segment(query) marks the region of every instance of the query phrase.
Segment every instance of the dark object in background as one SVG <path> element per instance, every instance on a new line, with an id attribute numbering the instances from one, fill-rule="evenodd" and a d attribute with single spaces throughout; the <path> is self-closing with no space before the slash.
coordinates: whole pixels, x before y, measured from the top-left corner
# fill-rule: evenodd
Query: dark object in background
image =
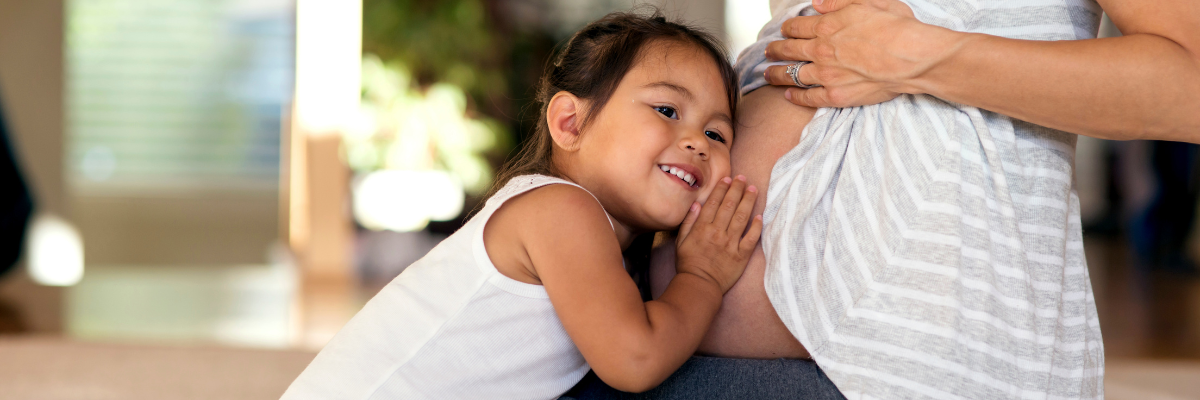
<path id="1" fill-rule="evenodd" d="M 1157 185 L 1157 190 L 1149 204 L 1134 215 L 1126 231 L 1139 265 L 1152 270 L 1159 269 L 1177 273 L 1196 274 L 1194 262 L 1187 255 L 1187 239 L 1193 227 L 1197 201 L 1200 194 L 1200 174 L 1197 170 L 1200 165 L 1200 146 L 1189 143 L 1154 141 L 1150 143 L 1151 170 Z"/>
<path id="2" fill-rule="evenodd" d="M 0 103 L 0 278 L 14 267 L 24 246 L 25 234 L 32 211 L 32 200 L 28 189 L 17 166 L 12 147 L 9 141 L 9 134 L 3 111 L 3 103 Z"/>

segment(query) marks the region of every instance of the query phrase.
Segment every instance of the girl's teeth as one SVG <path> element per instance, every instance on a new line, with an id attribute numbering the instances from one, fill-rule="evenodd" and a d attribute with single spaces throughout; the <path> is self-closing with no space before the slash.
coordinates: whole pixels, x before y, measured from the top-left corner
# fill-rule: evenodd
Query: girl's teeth
<path id="1" fill-rule="evenodd" d="M 695 181 L 695 177 L 689 173 L 685 171 L 681 170 L 676 167 L 671 167 L 664 165 L 660 165 L 659 168 L 664 172 L 666 172 L 676 176 L 690 185 L 694 185 Z"/>

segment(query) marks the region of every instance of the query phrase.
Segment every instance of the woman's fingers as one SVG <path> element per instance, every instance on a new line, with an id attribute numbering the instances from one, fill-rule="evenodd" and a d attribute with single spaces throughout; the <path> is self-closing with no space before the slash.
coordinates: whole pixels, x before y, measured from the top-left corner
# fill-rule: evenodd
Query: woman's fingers
<path id="1" fill-rule="evenodd" d="M 794 104 L 802 106 L 815 108 L 830 107 L 835 107 L 828 97 L 828 89 L 823 87 L 809 89 L 793 88 L 788 88 L 784 94 L 785 98 Z"/>
<path id="2" fill-rule="evenodd" d="M 757 194 L 757 188 L 752 185 L 746 187 L 744 194 L 741 199 L 727 229 L 727 233 L 730 237 L 735 238 L 741 237 L 745 231 L 747 225 L 750 221 L 752 212 L 754 207 Z"/>
<path id="3" fill-rule="evenodd" d="M 701 210 L 697 220 L 702 223 L 712 223 L 723 200 L 729 190 L 732 179 L 727 176 L 718 181 Z"/>
<path id="4" fill-rule="evenodd" d="M 819 33 L 816 29 L 818 22 L 823 16 L 801 16 L 793 17 L 785 21 L 781 27 L 781 32 L 786 38 L 801 39 L 812 39 L 818 37 Z M 824 25 L 821 29 L 826 29 Z M 822 24 L 829 24 L 827 22 Z"/>
<path id="5" fill-rule="evenodd" d="M 878 1 L 868 0 L 820 0 L 812 2 L 815 10 L 823 14 L 827 14 L 836 11 L 840 10 L 851 4 L 857 3 L 862 4 L 875 4 L 879 3 Z"/>
<path id="6" fill-rule="evenodd" d="M 769 66 L 764 73 L 764 77 L 769 84 L 779 86 L 796 86 L 791 77 L 787 72 L 788 66 Z M 814 85 L 823 85 L 812 72 L 817 68 L 815 64 L 806 64 L 797 69 L 797 76 L 801 84 Z"/>
<path id="7" fill-rule="evenodd" d="M 730 224 L 730 221 L 736 211 L 743 196 L 746 184 L 746 180 L 745 176 L 739 175 L 732 182 L 727 193 L 718 209 L 712 225 L 721 230 L 727 230 Z"/>
<path id="8" fill-rule="evenodd" d="M 774 41 L 768 44 L 765 51 L 766 59 L 778 61 L 782 60 L 793 61 L 817 61 L 816 58 L 819 44 L 813 39 L 787 39 Z M 830 47 L 827 49 L 831 52 L 833 49 Z"/>
<path id="9" fill-rule="evenodd" d="M 845 85 L 829 85 L 812 89 L 788 88 L 784 94 L 785 98 L 795 104 L 812 108 L 833 107 L 848 107 L 866 104 L 877 104 L 898 97 L 900 93 L 881 89 L 871 82 L 861 82 Z"/>
<path id="10" fill-rule="evenodd" d="M 823 15 L 794 17 L 785 21 L 780 30 L 787 39 L 769 43 L 766 50 L 767 59 L 812 62 L 797 69 L 796 80 L 805 85 L 818 85 L 822 87 L 803 90 L 792 88 L 786 91 L 792 103 L 809 107 L 846 107 L 880 103 L 892 99 L 900 93 L 920 93 L 912 83 L 912 77 L 920 76 L 936 63 L 938 49 L 929 47 L 937 45 L 935 41 L 913 40 L 929 35 L 928 27 L 913 18 L 911 9 L 900 0 L 825 0 L 817 9 Z M 771 66 L 765 73 L 767 81 L 772 85 L 790 87 L 798 86 L 787 72 L 787 66 Z"/>

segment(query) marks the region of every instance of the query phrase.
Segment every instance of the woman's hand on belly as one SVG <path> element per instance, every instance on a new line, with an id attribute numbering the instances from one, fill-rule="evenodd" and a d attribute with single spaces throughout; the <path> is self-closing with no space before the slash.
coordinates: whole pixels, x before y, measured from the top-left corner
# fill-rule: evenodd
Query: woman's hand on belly
<path id="1" fill-rule="evenodd" d="M 737 358 L 808 358 L 809 354 L 787 329 L 777 315 L 766 294 L 764 284 L 766 260 L 760 244 L 752 256 L 742 277 L 725 295 L 722 305 L 697 352 L 707 355 Z M 771 170 L 776 160 L 796 145 L 803 129 L 812 117 L 815 109 L 793 105 L 781 95 L 783 89 L 776 87 L 763 87 L 745 96 L 739 105 L 734 143 L 731 153 L 733 173 L 745 175 L 750 183 L 760 188 L 758 193 L 766 193 Z M 675 273 L 675 248 L 672 239 L 653 251 L 651 266 L 651 287 L 655 297 L 661 294 Z M 765 208 L 766 195 L 758 197 L 753 215 L 761 213 Z"/>

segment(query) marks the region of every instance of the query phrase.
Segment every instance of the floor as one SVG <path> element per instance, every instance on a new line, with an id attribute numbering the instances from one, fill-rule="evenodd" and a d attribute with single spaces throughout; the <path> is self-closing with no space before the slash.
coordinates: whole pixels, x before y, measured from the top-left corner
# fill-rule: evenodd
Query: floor
<path id="1" fill-rule="evenodd" d="M 263 350 L 210 346 L 175 346 L 82 342 L 34 336 L 0 338 L 0 382 L 0 391 L 5 399 L 42 400 L 88 399 L 93 400 L 180 400 L 222 399 L 226 400 L 277 399 L 314 356 L 311 352 L 288 350 Z"/>
<path id="2" fill-rule="evenodd" d="M 215 365 L 236 364 L 240 353 L 257 354 L 267 363 L 276 356 L 291 360 L 286 370 L 294 374 L 386 280 L 377 276 L 362 285 L 299 283 L 295 271 L 285 265 L 242 265 L 236 266 L 159 267 L 139 266 L 89 266 L 81 284 L 63 289 L 34 286 L 19 276 L 0 281 L 0 332 L 8 331 L 5 320 L 17 313 L 20 328 L 38 335 L 0 335 L 0 360 L 15 356 L 43 358 L 50 385 L 73 370 L 54 358 L 62 350 L 46 341 L 57 341 L 59 347 L 94 355 L 98 361 L 82 374 L 103 381 L 105 365 L 118 365 L 135 372 L 170 366 L 175 355 L 192 357 L 221 348 L 233 352 L 204 361 Z M 1200 276 L 1135 268 L 1121 239 L 1089 235 L 1085 245 L 1105 342 L 1109 399 L 1200 399 L 1200 321 Z M 26 384 L 0 365 L 0 391 Z M 152 391 L 137 391 L 136 383 L 117 380 L 101 384 L 146 394 L 137 398 L 154 398 Z M 32 343 L 47 354 L 43 357 L 10 347 Z M 75 387 L 87 390 L 88 378 Z M 128 356 L 120 356 L 121 348 L 129 348 Z M 79 397 L 64 393 L 54 398 Z M 216 393 L 202 388 L 195 393 Z M 57 321 L 52 314 L 63 309 Z M 243 379 L 231 373 L 231 380 Z"/>
<path id="3" fill-rule="evenodd" d="M 1107 358 L 1200 359 L 1200 275 L 1138 268 L 1132 262 L 1127 248 L 1120 239 L 1105 237 L 1087 237 L 1085 244 L 1101 326 Z"/>

